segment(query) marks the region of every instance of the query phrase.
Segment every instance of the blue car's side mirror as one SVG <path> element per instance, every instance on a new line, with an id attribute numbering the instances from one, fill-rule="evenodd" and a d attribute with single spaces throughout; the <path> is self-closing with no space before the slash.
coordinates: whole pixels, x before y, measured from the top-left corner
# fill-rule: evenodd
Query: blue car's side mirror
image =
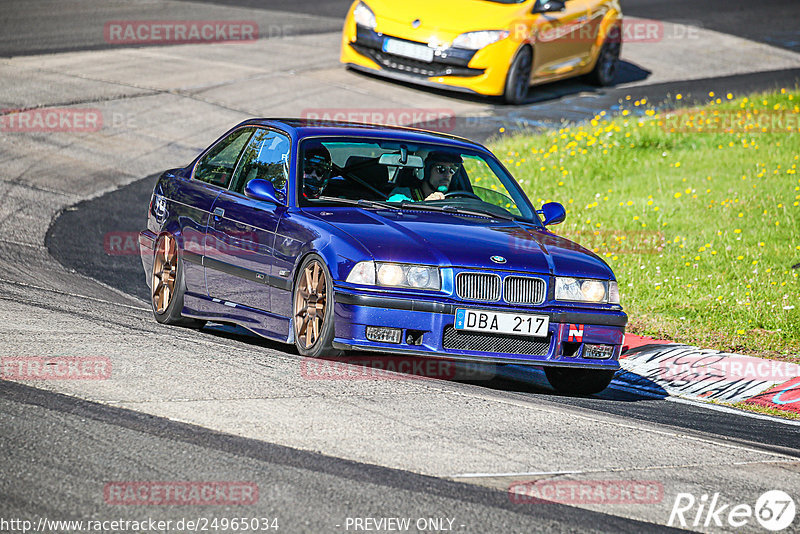
<path id="1" fill-rule="evenodd" d="M 272 182 L 261 179 L 252 179 L 246 185 L 244 191 L 245 196 L 255 200 L 265 201 L 280 205 L 284 203 L 278 198 L 278 194 L 273 186 Z"/>
<path id="2" fill-rule="evenodd" d="M 537 210 L 537 213 L 541 214 L 543 218 L 543 222 L 544 226 L 562 223 L 565 219 L 566 215 L 565 209 L 562 204 L 555 202 L 550 202 L 543 205 L 542 206 L 541 210 Z"/>

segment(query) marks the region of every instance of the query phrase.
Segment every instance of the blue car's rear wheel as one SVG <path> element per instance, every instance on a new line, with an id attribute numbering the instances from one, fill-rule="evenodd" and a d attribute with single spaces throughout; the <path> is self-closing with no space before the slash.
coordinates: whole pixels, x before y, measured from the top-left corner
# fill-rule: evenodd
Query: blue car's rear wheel
<path id="1" fill-rule="evenodd" d="M 315 255 L 310 255 L 302 264 L 295 280 L 293 302 L 293 323 L 295 344 L 301 355 L 311 357 L 338 356 L 342 352 L 333 348 L 332 343 L 334 336 L 333 305 L 333 286 L 328 271 L 322 259 Z"/>
<path id="2" fill-rule="evenodd" d="M 154 252 L 153 270 L 151 280 L 151 305 L 154 316 L 159 323 L 165 324 L 200 328 L 205 325 L 204 321 L 183 317 L 181 313 L 183 306 L 185 286 L 183 276 L 182 262 L 176 240 L 172 235 L 166 234 L 159 237 Z"/>
<path id="3" fill-rule="evenodd" d="M 568 395 L 589 395 L 601 392 L 609 385 L 615 373 L 613 370 L 595 369 L 567 368 L 563 367 L 544 367 L 547 379 L 557 392 Z"/>

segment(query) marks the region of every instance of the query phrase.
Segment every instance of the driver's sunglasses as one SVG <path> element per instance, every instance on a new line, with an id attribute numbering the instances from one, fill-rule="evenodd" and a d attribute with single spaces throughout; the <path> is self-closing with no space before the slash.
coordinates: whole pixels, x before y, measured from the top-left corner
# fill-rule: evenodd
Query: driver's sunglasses
<path id="1" fill-rule="evenodd" d="M 458 170 L 458 167 L 449 166 L 443 165 L 436 165 L 434 168 L 438 173 L 443 174 L 447 171 L 451 176 L 455 175 Z"/>
<path id="2" fill-rule="evenodd" d="M 318 163 L 306 163 L 304 166 L 304 174 L 315 174 L 323 177 L 328 175 L 331 170 L 331 166 L 329 165 Z"/>

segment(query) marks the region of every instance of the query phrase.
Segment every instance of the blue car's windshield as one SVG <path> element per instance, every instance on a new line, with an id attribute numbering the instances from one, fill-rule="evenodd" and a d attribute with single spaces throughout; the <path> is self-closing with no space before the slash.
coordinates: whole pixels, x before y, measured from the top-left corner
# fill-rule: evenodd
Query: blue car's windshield
<path id="1" fill-rule="evenodd" d="M 299 152 L 298 189 L 300 205 L 306 206 L 359 201 L 377 201 L 399 207 L 415 203 L 418 207 L 435 209 L 445 206 L 503 217 L 523 220 L 538 224 L 538 219 L 529 201 L 513 179 L 494 158 L 487 157 L 479 152 L 460 149 L 451 146 L 415 143 L 392 140 L 335 137 L 331 138 L 313 138 L 302 141 Z"/>

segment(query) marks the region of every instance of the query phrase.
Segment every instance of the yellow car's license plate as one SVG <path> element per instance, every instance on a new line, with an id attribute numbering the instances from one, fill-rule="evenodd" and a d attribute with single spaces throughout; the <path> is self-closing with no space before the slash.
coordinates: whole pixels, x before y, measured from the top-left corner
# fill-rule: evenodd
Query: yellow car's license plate
<path id="1" fill-rule="evenodd" d="M 433 49 L 423 45 L 387 38 L 383 44 L 383 50 L 388 53 L 428 62 L 432 62 L 434 54 Z"/>
<path id="2" fill-rule="evenodd" d="M 549 316 L 497 312 L 484 310 L 462 309 L 456 309 L 454 328 L 458 330 L 467 330 L 515 335 L 523 335 L 539 337 L 547 336 L 549 323 Z"/>

